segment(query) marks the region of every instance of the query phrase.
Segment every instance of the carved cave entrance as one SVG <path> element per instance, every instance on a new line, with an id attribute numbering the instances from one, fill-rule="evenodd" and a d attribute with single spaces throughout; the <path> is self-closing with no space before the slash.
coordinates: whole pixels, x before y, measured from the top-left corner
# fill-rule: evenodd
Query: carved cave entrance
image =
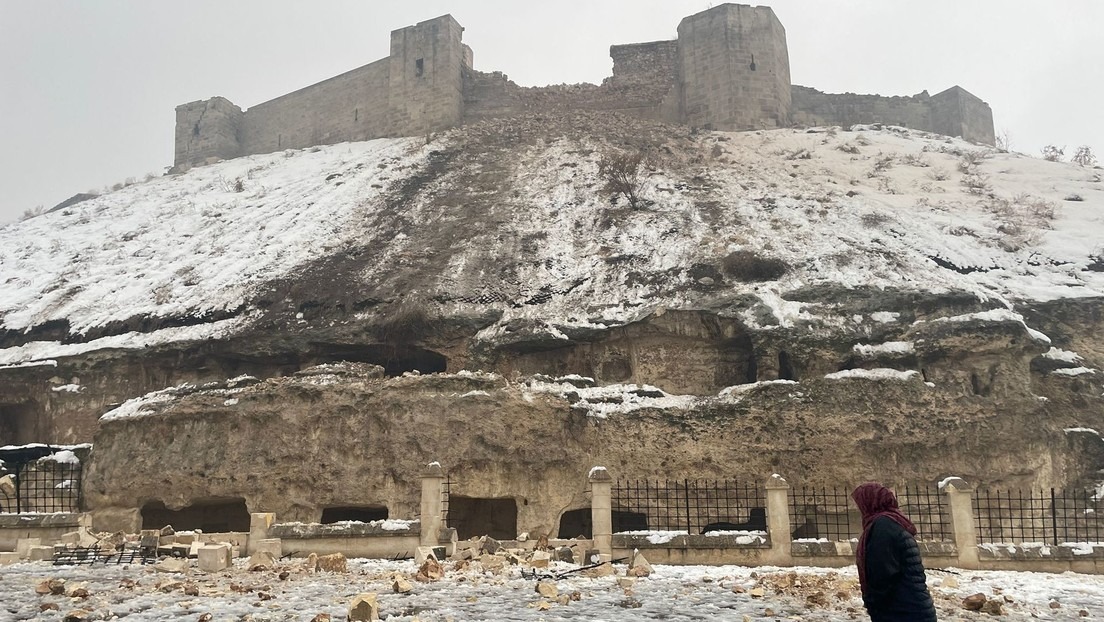
<path id="1" fill-rule="evenodd" d="M 206 533 L 249 532 L 250 516 L 243 498 L 200 499 L 179 510 L 169 510 L 162 501 L 150 501 L 141 508 L 142 529 L 159 529 L 171 525 L 176 531 L 189 530 L 200 530 Z"/>
<path id="2" fill-rule="evenodd" d="M 448 510 L 448 526 L 456 529 L 459 540 L 486 535 L 496 539 L 514 539 L 517 535 L 517 504 L 514 498 L 479 498 L 450 495 Z"/>
<path id="3" fill-rule="evenodd" d="M 334 507 L 324 508 L 320 522 L 323 524 L 330 524 L 347 521 L 362 522 L 366 523 L 381 520 L 386 520 L 389 515 L 387 507 L 383 506 L 356 506 Z"/>
<path id="4" fill-rule="evenodd" d="M 37 424 L 36 409 L 33 404 L 0 404 L 0 445 L 21 445 L 36 442 L 43 440 L 39 432 Z"/>
<path id="5" fill-rule="evenodd" d="M 373 364 L 383 367 L 387 376 L 400 376 L 405 372 L 417 371 L 424 374 L 441 373 L 447 370 L 448 359 L 440 353 L 414 346 L 382 344 L 361 345 L 357 344 L 327 344 L 317 343 L 312 345 L 312 364 L 334 363 L 343 361 Z"/>

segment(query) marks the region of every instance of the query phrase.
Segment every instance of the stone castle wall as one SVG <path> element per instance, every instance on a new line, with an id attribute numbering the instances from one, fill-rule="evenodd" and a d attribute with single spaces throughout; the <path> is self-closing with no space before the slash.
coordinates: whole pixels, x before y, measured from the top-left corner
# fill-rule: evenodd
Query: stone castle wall
<path id="1" fill-rule="evenodd" d="M 315 145 L 429 133 L 476 121 L 531 112 L 590 110 L 616 111 L 667 122 L 726 131 L 810 125 L 848 125 L 876 122 L 906 126 L 991 144 L 995 142 L 990 106 L 958 86 L 933 96 L 893 97 L 828 93 L 791 85 L 785 29 L 769 7 L 723 4 L 686 18 L 678 25 L 678 40 L 612 46 L 613 74 L 600 85 L 584 84 L 530 88 L 517 85 L 501 73 L 475 71 L 472 50 L 462 42 L 463 28 L 449 14 L 392 32 L 389 57 L 244 110 L 220 96 L 177 107 L 175 171 L 220 159 Z"/>

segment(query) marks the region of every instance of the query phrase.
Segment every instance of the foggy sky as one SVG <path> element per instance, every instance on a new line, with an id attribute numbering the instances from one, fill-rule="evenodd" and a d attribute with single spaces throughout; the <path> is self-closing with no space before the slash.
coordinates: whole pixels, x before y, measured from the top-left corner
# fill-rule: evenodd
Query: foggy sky
<path id="1" fill-rule="evenodd" d="M 611 73 L 609 45 L 675 38 L 679 20 L 712 5 L 704 0 L 563 0 L 537 3 L 500 0 L 423 0 L 415 3 L 378 0 L 195 0 L 173 3 L 151 0 L 0 0 L 0 225 L 16 220 L 24 210 L 40 205 L 49 208 L 72 195 L 150 173 L 161 175 L 173 161 L 175 105 L 220 95 L 245 108 L 387 56 L 390 31 L 450 12 L 465 28 L 464 41 L 474 49 L 477 70 L 500 70 L 523 86 L 600 81 Z M 1091 0 L 776 0 L 769 3 L 787 30 L 792 82 L 824 91 L 911 95 L 927 89 L 931 95 L 957 84 L 991 104 L 998 134 L 1007 130 L 1014 150 L 1036 155 L 1044 144 L 1065 145 L 1067 155 L 1085 143 L 1104 161 L 1104 43 L 1104 1 Z"/>

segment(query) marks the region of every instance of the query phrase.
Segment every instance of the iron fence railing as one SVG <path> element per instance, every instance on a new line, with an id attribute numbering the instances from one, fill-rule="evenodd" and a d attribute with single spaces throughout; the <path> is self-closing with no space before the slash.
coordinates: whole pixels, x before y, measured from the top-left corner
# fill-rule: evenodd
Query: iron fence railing
<path id="1" fill-rule="evenodd" d="M 15 466 L 8 465 L 0 474 L 0 513 L 62 513 L 79 512 L 81 503 L 81 484 L 82 466 L 80 462 L 58 462 L 47 457 Z"/>
<path id="2" fill-rule="evenodd" d="M 693 534 L 716 530 L 766 531 L 765 492 L 762 486 L 744 481 L 727 479 L 703 480 L 641 480 L 619 481 L 612 487 L 613 532 L 644 530 L 681 531 Z"/>
<path id="3" fill-rule="evenodd" d="M 917 529 L 917 541 L 954 541 L 947 495 L 934 484 L 922 484 L 920 485 L 907 485 L 896 490 L 898 503 L 903 513 L 911 519 Z"/>
<path id="4" fill-rule="evenodd" d="M 1104 500 L 1098 500 L 1088 491 L 1060 491 L 1052 488 L 1048 490 L 978 490 L 974 492 L 973 505 L 978 543 L 1041 543 L 1051 545 L 1067 543 L 1104 543 Z"/>
<path id="5" fill-rule="evenodd" d="M 793 539 L 825 539 L 831 541 L 843 541 L 858 537 L 861 533 L 861 521 L 858 512 L 850 498 L 851 488 L 825 487 L 802 487 L 792 487 L 789 496 L 790 505 L 791 535 Z"/>

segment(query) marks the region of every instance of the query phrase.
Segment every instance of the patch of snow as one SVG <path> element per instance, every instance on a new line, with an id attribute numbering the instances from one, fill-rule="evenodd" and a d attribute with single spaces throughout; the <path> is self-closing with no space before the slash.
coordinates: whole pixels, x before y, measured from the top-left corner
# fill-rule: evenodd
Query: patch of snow
<path id="1" fill-rule="evenodd" d="M 1087 433 L 1095 435 L 1100 436 L 1100 433 L 1096 430 L 1091 428 L 1075 427 L 1070 428 L 1065 428 L 1063 431 L 1068 434 L 1073 433 Z"/>
<path id="2" fill-rule="evenodd" d="M 62 450 L 39 460 L 44 461 L 52 461 L 60 464 L 77 465 L 81 464 L 80 460 L 72 450 Z"/>
<path id="3" fill-rule="evenodd" d="M 831 380 L 854 379 L 885 380 L 892 380 L 907 381 L 919 376 L 919 372 L 914 370 L 902 371 L 884 368 L 878 368 L 876 369 L 857 369 L 845 370 L 825 375 L 825 378 Z"/>
<path id="4" fill-rule="evenodd" d="M 37 360 L 35 361 L 29 361 L 20 363 L 0 365 L 0 370 L 7 369 L 47 366 L 57 367 L 57 360 Z M 0 350 L 1 354 L 4 350 Z"/>
<path id="5" fill-rule="evenodd" d="M 675 538 L 688 535 L 688 532 L 684 531 L 643 530 L 632 531 L 618 532 L 618 535 L 637 536 L 646 536 L 649 543 L 658 545 L 668 543 Z"/>
<path id="6" fill-rule="evenodd" d="M 588 473 L 588 478 L 594 477 L 596 473 L 603 472 L 607 472 L 607 468 L 602 466 L 596 466 L 592 467 Z"/>
<path id="7" fill-rule="evenodd" d="M 235 398 L 230 398 L 225 400 L 223 403 L 226 406 L 231 406 L 235 405 L 239 403 L 239 399 Z"/>
<path id="8" fill-rule="evenodd" d="M 491 396 L 487 391 L 479 390 L 474 390 L 463 394 L 459 397 L 464 398 L 482 396 Z"/>
<path id="9" fill-rule="evenodd" d="M 1074 364 L 1081 362 L 1083 360 L 1081 356 L 1074 352 L 1068 351 L 1051 346 L 1050 350 L 1042 355 L 1045 358 L 1064 362 Z"/>
<path id="10" fill-rule="evenodd" d="M 57 386 L 50 388 L 54 392 L 59 392 L 80 393 L 83 389 L 82 385 L 76 384 L 66 384 L 64 385 Z"/>
<path id="11" fill-rule="evenodd" d="M 881 311 L 870 314 L 871 319 L 879 323 L 889 323 L 898 322 L 901 313 L 896 312 L 891 312 Z"/>
<path id="12" fill-rule="evenodd" d="M 1076 367 L 1074 368 L 1065 368 L 1053 370 L 1049 373 L 1055 375 L 1076 376 L 1085 375 L 1092 375 L 1096 373 L 1095 369 L 1084 367 Z"/>
<path id="13" fill-rule="evenodd" d="M 913 342 L 899 341 L 893 341 L 875 345 L 857 344 L 853 346 L 853 351 L 857 354 L 865 358 L 875 358 L 882 355 L 910 355 L 915 353 L 915 346 Z"/>

